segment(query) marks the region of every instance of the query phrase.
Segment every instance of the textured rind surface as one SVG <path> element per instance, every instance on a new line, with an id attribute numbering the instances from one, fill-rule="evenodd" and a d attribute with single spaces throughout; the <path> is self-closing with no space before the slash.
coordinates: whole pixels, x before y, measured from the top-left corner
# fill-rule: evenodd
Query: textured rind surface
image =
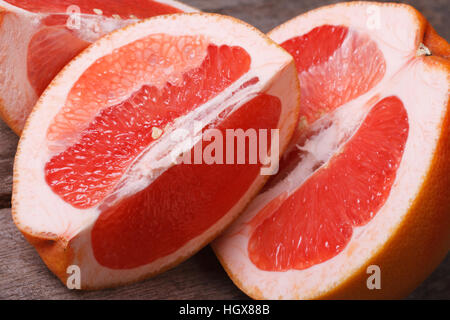
<path id="1" fill-rule="evenodd" d="M 345 281 L 326 292 L 317 294 L 313 299 L 335 300 L 346 299 L 402 299 L 414 290 L 419 284 L 425 280 L 447 255 L 450 249 L 450 160 L 450 104 L 450 96 L 448 92 L 447 97 L 446 113 L 441 122 L 439 139 L 436 146 L 431 163 L 421 185 L 420 190 L 402 221 L 381 248 L 364 265 Z M 432 52 L 432 56 L 421 57 L 429 67 L 444 70 L 447 74 L 447 80 L 450 84 L 450 61 L 446 59 L 450 56 L 450 45 L 443 38 L 439 36 L 421 13 L 411 6 L 403 4 L 381 3 L 353 2 L 333 5 L 320 8 L 312 11 L 318 11 L 324 8 L 335 6 L 345 6 L 369 4 L 383 6 L 398 6 L 410 11 L 416 17 L 421 37 L 417 42 L 422 43 Z M 214 250 L 217 257 L 227 273 L 235 284 L 246 294 L 253 299 L 261 300 L 266 299 L 266 294 L 256 287 L 248 287 L 233 274 L 225 261 L 218 251 Z M 381 290 L 368 290 L 366 282 L 368 277 L 366 270 L 369 265 L 379 265 L 381 272 Z M 305 299 L 300 296 L 296 299 Z"/>
<path id="2" fill-rule="evenodd" d="M 71 264 L 74 254 L 72 249 L 67 242 L 61 239 L 55 240 L 47 239 L 29 234 L 27 232 L 21 231 L 27 241 L 34 246 L 37 251 L 44 262 L 53 273 L 64 283 L 66 283 L 68 275 L 66 271 Z"/>
<path id="3" fill-rule="evenodd" d="M 27 241 L 34 246 L 39 255 L 47 266 L 60 280 L 65 285 L 68 279 L 67 268 L 71 265 L 73 265 L 76 258 L 76 251 L 73 247 L 74 238 L 70 239 L 66 239 L 54 234 L 37 233 L 27 227 L 23 227 L 21 223 L 17 218 L 14 204 L 17 199 L 17 186 L 18 182 L 16 168 L 14 171 L 12 197 L 12 207 L 11 214 L 14 222 Z M 162 273 L 176 266 L 186 260 L 207 245 L 221 233 L 226 227 L 232 223 L 245 208 L 245 207 L 232 217 L 229 222 L 218 231 L 206 239 L 193 251 L 179 257 L 173 262 L 153 272 L 147 273 L 130 281 L 122 281 L 116 278 L 107 285 L 101 285 L 101 286 L 82 283 L 81 290 L 98 290 L 135 283 Z M 68 69 L 72 63 L 84 55 L 88 55 L 91 48 L 95 47 L 96 42 L 72 60 L 69 64 L 65 66 L 50 84 L 41 96 L 26 122 L 23 131 L 26 131 L 33 113 L 36 113 L 39 108 L 44 107 L 40 102 L 49 90 L 58 85 L 59 79 L 66 69 Z M 239 24 L 243 24 L 257 34 L 264 37 L 265 43 L 275 46 L 284 51 L 281 47 L 254 27 L 232 17 L 225 17 Z M 296 80 L 295 86 L 300 92 L 298 78 L 292 74 L 296 72 L 293 60 L 286 68 L 285 73 L 291 73 L 292 78 Z M 249 199 L 254 198 L 259 192 L 271 175 L 262 176 L 262 183 L 248 195 Z M 223 19 L 222 15 L 214 14 L 206 14 L 200 12 L 196 13 L 185 13 L 176 15 L 207 15 L 214 16 L 218 19 Z M 130 25 L 122 29 L 117 30 L 105 36 L 104 39 L 110 39 L 114 33 L 122 32 L 134 25 Z M 285 127 L 289 137 L 291 137 L 295 129 L 295 122 L 291 126 Z M 297 95 L 294 118 L 297 118 L 299 113 L 299 95 Z M 19 142 L 15 159 L 15 164 L 22 150 Z M 287 142 L 280 146 L 280 155 L 284 152 L 287 147 Z M 251 202 L 247 201 L 246 205 Z M 151 18 L 145 20 L 151 20 Z"/>
<path id="4" fill-rule="evenodd" d="M 423 42 L 427 48 L 431 51 L 434 56 L 438 56 L 446 59 L 450 59 L 450 44 L 444 39 L 437 34 L 435 30 L 430 23 L 426 22 L 426 27 Z M 423 16 L 422 19 L 426 19 Z"/>

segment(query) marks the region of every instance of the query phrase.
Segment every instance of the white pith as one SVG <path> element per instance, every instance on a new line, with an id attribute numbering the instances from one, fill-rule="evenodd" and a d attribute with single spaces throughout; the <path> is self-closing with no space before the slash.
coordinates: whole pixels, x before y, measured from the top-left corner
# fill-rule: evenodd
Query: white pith
<path id="1" fill-rule="evenodd" d="M 29 83 L 27 71 L 27 62 L 28 46 L 33 36 L 40 29 L 41 21 L 49 14 L 41 13 L 33 13 L 12 5 L 2 0 L 0 0 L 0 12 L 4 12 L 3 20 L 0 25 L 0 104 L 6 109 L 5 111 L 8 116 L 13 122 L 17 122 L 18 129 L 22 130 L 27 118 L 38 98 L 35 91 Z M 135 19 L 123 19 L 107 18 L 93 14 L 92 15 L 82 14 L 80 20 L 80 24 L 82 27 L 79 32 L 76 32 L 80 39 L 91 42 L 117 29 L 138 21 Z M 187 12 L 196 12 L 196 9 L 173 0 L 161 0 L 156 2 L 163 3 Z M 98 25 L 98 29 L 86 28 L 87 25 L 91 26 L 94 24 Z"/>
<path id="2" fill-rule="evenodd" d="M 308 32 L 318 26 L 326 24 L 347 26 L 354 30 L 368 34 L 383 53 L 386 61 L 386 73 L 381 83 L 365 94 L 345 104 L 337 112 L 345 116 L 335 118 L 333 126 L 317 135 L 310 144 L 317 148 L 308 148 L 310 162 L 302 163 L 285 179 L 273 188 L 259 195 L 225 233 L 213 243 L 213 247 L 229 273 L 244 291 L 269 299 L 309 299 L 321 296 L 343 283 L 359 270 L 365 263 L 379 251 L 404 219 L 412 202 L 415 198 L 430 167 L 443 122 L 449 97 L 449 79 L 447 73 L 423 57 L 417 57 L 416 53 L 421 35 L 417 18 L 411 10 L 389 5 L 377 5 L 383 24 L 379 30 L 368 29 L 366 24 L 367 18 L 367 4 L 356 3 L 332 6 L 308 13 L 292 20 L 271 32 L 269 36 L 279 43 Z M 337 137 L 338 126 L 353 127 L 347 123 L 350 118 L 350 124 L 359 124 L 368 107 L 374 106 L 376 102 L 391 95 L 399 97 L 407 110 L 409 123 L 409 134 L 402 159 L 388 199 L 372 220 L 365 226 L 354 228 L 353 236 L 343 251 L 332 259 L 304 270 L 291 270 L 283 272 L 264 271 L 257 268 L 250 260 L 247 248 L 252 228 L 247 224 L 264 206 L 283 192 L 293 193 L 311 174 L 313 164 L 320 160 L 329 160 L 336 148 Z M 322 143 L 325 147 L 317 147 L 317 143 Z"/>
<path id="3" fill-rule="evenodd" d="M 118 48 L 151 34 L 162 33 L 172 35 L 203 35 L 216 45 L 239 46 L 246 50 L 252 59 L 250 71 L 217 96 L 189 114 L 176 120 L 174 125 L 166 129 L 163 135 L 150 150 L 143 152 L 136 162 L 123 178 L 126 182 L 116 195 L 120 197 L 144 189 L 157 176 L 173 165 L 166 155 L 175 146 L 168 137 L 171 130 L 190 126 L 189 122 L 193 119 L 200 119 L 206 125 L 227 107 L 234 104 L 238 107 L 261 92 L 277 96 L 281 101 L 283 107 L 279 122 L 280 132 L 280 148 L 285 148 L 287 136 L 295 124 L 295 107 L 298 102 L 295 66 L 290 56 L 254 29 L 233 19 L 215 15 L 192 14 L 156 17 L 121 30 L 98 41 L 64 69 L 38 101 L 37 106 L 30 116 L 20 142 L 18 155 L 15 164 L 15 178 L 13 206 L 15 214 L 14 219 L 19 228 L 37 236 L 70 240 L 70 246 L 76 252 L 73 264 L 80 265 L 82 272 L 82 286 L 99 287 L 128 282 L 155 272 L 198 250 L 199 246 L 216 234 L 237 215 L 261 186 L 265 176 L 259 176 L 246 193 L 225 216 L 201 235 L 189 242 L 172 254 L 141 267 L 127 270 L 113 270 L 99 265 L 93 255 L 90 238 L 91 230 L 99 214 L 98 206 L 84 210 L 76 209 L 64 201 L 50 189 L 45 180 L 44 167 L 49 158 L 50 153 L 47 147 L 46 129 L 64 104 L 67 96 L 73 85 L 86 69 L 98 59 Z M 260 82 L 232 95 L 241 85 L 254 77 L 258 77 Z"/>
<path id="4" fill-rule="evenodd" d="M 120 199 L 127 195 L 132 194 L 144 189 L 169 168 L 173 165 L 174 159 L 170 151 L 179 150 L 175 148 L 180 148 L 180 153 L 189 151 L 197 143 L 202 139 L 202 129 L 216 120 L 221 112 L 225 110 L 228 106 L 233 106 L 233 112 L 245 103 L 253 98 L 260 92 L 265 92 L 264 84 L 259 84 L 237 91 L 242 85 L 254 77 L 254 73 L 250 71 L 217 96 L 208 101 L 204 104 L 188 114 L 175 120 L 173 124 L 166 128 L 164 134 L 151 147 L 150 151 L 145 150 L 142 155 L 138 157 L 136 162 L 124 176 L 122 180 L 126 180 L 126 184 L 114 194 Z M 185 129 L 190 132 L 186 137 L 187 143 L 183 143 L 182 148 L 180 143 L 171 138 L 171 134 L 178 129 Z M 196 128 L 192 125 L 197 121 L 203 125 Z"/>
<path id="5" fill-rule="evenodd" d="M 270 197 L 282 194 L 290 195 L 310 177 L 319 167 L 327 164 L 334 154 L 338 153 L 356 131 L 373 105 L 364 100 L 368 97 L 364 95 L 346 104 L 334 111 L 324 116 L 312 124 L 309 128 L 313 130 L 314 134 L 306 139 L 303 144 L 294 144 L 292 140 L 285 154 L 294 148 L 302 151 L 302 159 L 298 164 L 286 177 L 283 182 L 270 185 Z"/>
<path id="6" fill-rule="evenodd" d="M 4 14 L 2 22 L 0 26 L 0 103 L 6 110 L 10 118 L 17 121 L 23 125 L 30 110 L 37 100 L 38 97 L 28 81 L 27 68 L 27 55 L 28 45 L 39 23 L 39 19 L 28 14 L 22 15 L 8 12 Z M 23 105 L 28 108 L 18 108 L 17 105 Z M 13 41 L 16 45 L 10 45 Z"/>

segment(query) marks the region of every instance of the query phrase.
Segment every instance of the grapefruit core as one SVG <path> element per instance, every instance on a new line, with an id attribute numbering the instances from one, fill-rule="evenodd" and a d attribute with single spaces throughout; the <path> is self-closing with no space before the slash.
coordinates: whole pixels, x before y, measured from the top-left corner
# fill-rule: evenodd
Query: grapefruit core
<path id="1" fill-rule="evenodd" d="M 449 44 L 437 35 L 420 13 L 408 5 L 353 2 L 323 7 L 295 18 L 272 31 L 268 34 L 295 58 L 301 89 L 301 97 L 299 123 L 293 138 L 281 161 L 279 173 L 273 177 L 240 217 L 213 245 L 219 259 L 234 282 L 251 297 L 275 299 L 348 298 L 399 298 L 409 293 L 437 266 L 449 250 L 450 244 L 449 84 Z M 369 290 L 367 269 L 372 265 L 379 266 L 381 271 L 381 290 Z"/>
<path id="2" fill-rule="evenodd" d="M 230 129 L 279 130 L 279 149 L 283 152 L 295 128 L 299 103 L 298 77 L 292 57 L 264 35 L 238 20 L 213 14 L 177 14 L 153 18 L 117 31 L 101 39 L 71 62 L 52 82 L 38 102 L 22 135 L 16 159 L 13 193 L 13 218 L 18 227 L 36 248 L 47 265 L 65 283 L 67 266 L 74 265 L 80 266 L 82 288 L 102 288 L 131 282 L 159 273 L 189 257 L 206 244 L 230 223 L 258 191 L 268 178 L 259 173 L 264 162 L 237 164 L 203 163 L 199 164 L 173 163 L 170 152 L 178 148 L 181 142 L 171 138 L 177 129 L 189 130 L 195 121 L 203 123 L 184 150 L 194 150 L 207 129 L 215 129 L 223 133 Z M 275 141 L 269 134 L 269 146 Z M 205 150 L 210 144 L 204 143 L 200 146 Z M 234 156 L 239 146 L 235 143 Z M 263 160 L 271 155 L 267 151 Z"/>
<path id="3" fill-rule="evenodd" d="M 45 1 L 8 0 L 0 2 L 0 45 L 5 56 L 0 63 L 0 116 L 18 135 L 22 130 L 28 115 L 39 97 L 53 78 L 66 64 L 94 41 L 104 35 L 114 30 L 143 19 L 158 15 L 185 12 L 192 12 L 197 10 L 178 2 L 170 0 L 155 1 L 151 0 L 142 0 L 124 1 L 106 0 L 85 1 L 81 0 Z"/>

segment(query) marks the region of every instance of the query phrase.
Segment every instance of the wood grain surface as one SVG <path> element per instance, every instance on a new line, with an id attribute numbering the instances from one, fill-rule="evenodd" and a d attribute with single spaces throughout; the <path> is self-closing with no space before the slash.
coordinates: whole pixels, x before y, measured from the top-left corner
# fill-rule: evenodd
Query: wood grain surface
<path id="1" fill-rule="evenodd" d="M 247 297 L 234 286 L 223 270 L 209 247 L 205 248 L 192 258 L 175 268 L 154 278 L 136 284 L 114 289 L 88 292 L 70 291 L 47 269 L 35 251 L 24 239 L 13 223 L 10 214 L 13 162 L 18 138 L 0 121 L 0 299 L 201 299 L 246 299 Z M 287 0 L 185 0 L 184 2 L 205 11 L 231 15 L 247 22 L 266 32 L 283 22 L 308 10 L 337 1 L 317 1 L 307 0 L 303 1 Z M 450 299 L 450 255 L 445 259 L 437 270 L 418 288 L 407 298 L 411 299 Z M 419 0 L 405 2 L 410 3 L 423 13 L 441 35 L 447 39 L 450 39 L 450 31 L 448 19 L 450 15 L 448 0 Z"/>

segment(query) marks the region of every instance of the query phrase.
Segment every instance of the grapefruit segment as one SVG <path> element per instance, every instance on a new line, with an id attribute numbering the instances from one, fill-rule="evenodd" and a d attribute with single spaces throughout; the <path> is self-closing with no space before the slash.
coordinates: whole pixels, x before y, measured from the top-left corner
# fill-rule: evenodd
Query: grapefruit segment
<path id="1" fill-rule="evenodd" d="M 299 89 L 295 65 L 291 56 L 268 38 L 251 27 L 235 19 L 210 14 L 179 14 L 153 18 L 117 31 L 101 39 L 75 59 L 54 79 L 37 104 L 22 135 L 16 165 L 13 202 L 14 222 L 36 248 L 50 269 L 65 283 L 67 277 L 66 268 L 72 264 L 81 267 L 81 288 L 100 288 L 131 282 L 159 273 L 189 257 L 212 239 L 230 223 L 264 184 L 268 176 L 260 174 L 262 169 L 275 170 L 277 166 L 268 169 L 268 158 L 277 153 L 271 146 L 276 145 L 282 153 L 294 131 L 298 114 Z M 256 135 L 258 162 L 251 162 L 250 144 L 245 146 L 244 163 L 239 163 L 241 146 L 238 137 L 232 147 L 233 161 L 229 162 L 228 150 L 224 148 L 221 159 L 212 145 L 216 138 L 209 136 L 213 128 L 228 138 L 230 130 L 265 132 L 267 137 Z M 203 153 L 215 154 L 215 162 L 204 159 Z M 197 149 L 201 151 L 200 163 L 195 161 Z M 269 143 L 265 149 L 259 146 L 263 142 Z"/>
<path id="2" fill-rule="evenodd" d="M 304 35 L 287 40 L 280 44 L 298 61 L 297 68 L 299 75 L 299 79 L 302 84 L 301 89 L 302 97 L 301 102 L 300 125 L 305 127 L 306 123 L 311 123 L 345 103 L 365 93 L 382 79 L 385 72 L 385 61 L 382 53 L 374 42 L 368 36 L 360 34 L 343 26 L 324 25 L 316 28 Z"/>
<path id="3" fill-rule="evenodd" d="M 27 117 L 38 98 L 56 75 L 67 63 L 98 38 L 114 30 L 148 17 L 165 14 L 196 11 L 195 9 L 171 0 L 162 0 L 158 1 L 150 0 L 125 2 L 117 1 L 86 1 L 82 0 L 68 1 L 42 1 L 9 0 L 0 2 L 0 42 L 7 57 L 0 64 L 1 76 L 0 81 L 2 85 L 0 91 L 0 114 L 3 120 L 17 133 L 21 133 Z"/>
<path id="4" fill-rule="evenodd" d="M 108 56 L 98 61 L 85 72 L 69 94 L 68 101 L 49 128 L 48 137 L 49 141 L 64 139 L 65 145 L 71 140 L 72 132 L 81 131 L 79 140 L 67 149 L 52 157 L 46 165 L 46 181 L 55 193 L 61 196 L 64 200 L 78 208 L 88 208 L 97 204 L 117 183 L 127 168 L 139 154 L 164 132 L 164 128 L 170 125 L 173 121 L 214 97 L 247 72 L 250 66 L 250 57 L 242 48 L 210 45 L 206 48 L 200 46 L 188 53 L 192 58 L 182 60 L 175 58 L 171 48 L 184 51 L 180 44 L 201 43 L 197 38 L 181 38 L 171 45 L 167 42 L 163 43 L 140 41 L 131 45 L 150 49 L 156 44 L 158 49 L 166 48 L 155 62 L 157 69 L 148 68 L 133 59 L 142 73 L 149 75 L 150 79 L 132 79 L 133 72 L 120 67 L 109 74 L 100 73 L 102 69 L 108 70 L 117 63 Z M 107 102 L 117 100 L 121 91 L 134 89 L 131 85 L 144 81 L 154 85 L 144 85 L 129 98 L 118 104 L 104 109 L 102 97 L 109 96 Z M 81 89 L 89 85 L 97 89 L 91 93 L 76 98 Z M 199 67 L 195 67 L 198 63 L 192 54 L 203 56 L 199 49 L 207 50 L 206 56 Z M 161 79 L 169 71 L 165 87 L 159 89 Z M 126 85 L 120 86 L 111 85 L 116 77 Z M 152 59 L 154 53 L 139 55 L 145 59 Z M 169 55 L 168 61 L 162 66 L 159 59 Z M 99 113 L 91 122 L 89 115 L 95 112 Z M 121 57 L 126 55 L 120 50 L 113 55 Z M 131 65 L 126 62 L 119 62 L 123 66 Z M 193 68 L 181 74 L 186 67 Z M 99 72 L 102 77 L 94 78 Z M 89 126 L 82 130 L 87 121 Z M 159 132 L 155 138 L 154 130 Z M 222 61 L 234 61 L 226 64 Z M 185 51 L 180 54 L 184 57 Z"/>
<path id="5" fill-rule="evenodd" d="M 293 269 L 302 270 L 332 258 L 343 250 L 351 238 L 353 227 L 364 225 L 372 219 L 387 199 L 395 179 L 395 175 L 401 159 L 408 134 L 408 118 L 402 103 L 397 97 L 388 97 L 376 104 L 371 110 L 359 129 L 336 155 L 310 177 L 279 207 L 253 230 L 248 246 L 249 258 L 260 269 L 270 271 L 285 271 Z M 252 220 L 260 218 L 258 213 Z M 285 230 L 280 234 L 279 229 Z"/>
<path id="6" fill-rule="evenodd" d="M 233 281 L 247 294 L 255 298 L 281 299 L 342 298 L 398 298 L 410 293 L 440 262 L 450 248 L 449 190 L 450 180 L 448 121 L 449 115 L 449 62 L 442 57 L 450 47 L 442 38 L 428 35 L 430 27 L 421 14 L 408 5 L 357 2 L 338 4 L 317 9 L 295 18 L 272 31 L 269 35 L 293 55 L 296 61 L 302 96 L 300 116 L 296 132 L 281 161 L 279 173 L 273 177 L 237 220 L 213 245 L 216 254 Z M 372 265 L 381 267 L 381 290 L 369 290 L 367 268 Z M 437 56 L 423 54 L 431 48 L 436 51 Z M 380 26 L 376 22 L 376 17 L 381 17 Z"/>
<path id="7" fill-rule="evenodd" d="M 34 34 L 29 44 L 27 62 L 28 77 L 30 84 L 34 89 L 38 96 L 42 93 L 50 82 L 63 67 L 80 52 L 86 48 L 90 43 L 77 37 L 67 29 L 58 27 L 44 27 Z"/>

